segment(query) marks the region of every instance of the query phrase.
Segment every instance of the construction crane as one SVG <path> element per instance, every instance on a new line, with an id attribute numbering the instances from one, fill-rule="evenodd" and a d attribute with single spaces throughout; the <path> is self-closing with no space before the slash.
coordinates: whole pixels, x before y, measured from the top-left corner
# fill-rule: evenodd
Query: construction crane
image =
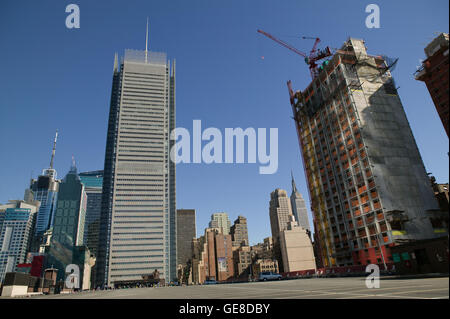
<path id="1" fill-rule="evenodd" d="M 257 32 L 262 34 L 297 54 L 304 57 L 305 63 L 308 64 L 310 70 L 311 76 L 313 79 L 317 76 L 318 72 L 317 70 L 318 66 L 316 62 L 322 59 L 332 55 L 330 48 L 328 46 L 322 50 L 316 48 L 320 40 L 319 38 L 307 37 L 301 37 L 304 39 L 316 39 L 312 49 L 308 55 L 305 53 L 288 44 L 266 32 L 258 29 Z"/>

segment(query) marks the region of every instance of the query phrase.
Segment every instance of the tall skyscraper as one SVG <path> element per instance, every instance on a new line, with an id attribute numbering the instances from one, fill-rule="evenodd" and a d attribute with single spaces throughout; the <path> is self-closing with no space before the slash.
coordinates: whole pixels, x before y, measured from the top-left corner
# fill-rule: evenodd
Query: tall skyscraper
<path id="1" fill-rule="evenodd" d="M 177 209 L 177 264 L 185 266 L 187 264 L 188 260 L 192 260 L 193 252 L 192 244 L 192 240 L 196 237 L 196 226 L 195 209 Z"/>
<path id="2" fill-rule="evenodd" d="M 427 57 L 422 63 L 422 65 L 415 74 L 415 80 L 424 81 L 428 89 L 434 103 L 447 135 L 449 135 L 449 35 L 445 33 L 442 33 L 432 41 L 424 50 Z"/>
<path id="3" fill-rule="evenodd" d="M 82 183 L 77 173 L 77 169 L 74 160 L 73 160 L 71 168 L 62 181 L 60 187 L 55 216 L 51 241 L 51 245 L 56 243 L 70 247 L 84 245 L 85 221 L 87 205 L 87 196 L 85 191 L 85 187 Z"/>
<path id="4" fill-rule="evenodd" d="M 330 60 L 323 63 L 318 74 L 303 92 L 291 92 L 291 99 L 310 196 L 315 228 L 324 266 L 364 265 L 370 263 L 390 262 L 389 247 L 402 242 L 436 237 L 429 218 L 437 206 L 426 172 L 390 71 L 392 65 L 384 57 L 368 55 L 364 40 L 349 38 Z"/>
<path id="5" fill-rule="evenodd" d="M 37 252 L 41 243 L 43 234 L 50 228 L 53 226 L 53 221 L 55 212 L 60 180 L 57 180 L 57 174 L 55 169 L 53 168 L 58 132 L 56 132 L 53 147 L 51 159 L 49 168 L 44 170 L 42 174 L 37 179 L 32 179 L 30 185 L 30 189 L 34 195 L 34 199 L 41 203 L 39 210 L 36 217 L 36 223 L 33 236 L 31 250 Z"/>
<path id="6" fill-rule="evenodd" d="M 86 248 L 84 241 L 85 225 L 85 221 L 87 206 L 87 196 L 85 191 L 85 187 L 82 183 L 78 174 L 74 159 L 72 157 L 72 164 L 69 171 L 61 182 L 59 191 L 51 237 L 50 240 L 50 245 L 42 247 L 46 255 L 46 259 L 45 263 L 46 267 L 50 267 L 58 269 L 57 280 L 65 280 L 65 275 L 66 267 L 71 264 L 75 264 L 79 265 L 80 269 L 84 269 L 84 255 L 91 255 Z"/>
<path id="7" fill-rule="evenodd" d="M 271 197 L 269 205 L 269 212 L 271 228 L 272 235 L 274 242 L 279 238 L 280 232 L 286 228 L 290 220 L 290 216 L 293 215 L 290 201 L 285 190 L 277 189 L 271 193 Z"/>
<path id="8" fill-rule="evenodd" d="M 223 212 L 221 213 L 215 213 L 211 215 L 211 220 L 209 223 L 209 228 L 221 228 L 222 233 L 226 235 L 230 234 L 230 231 L 231 223 L 227 213 Z"/>
<path id="9" fill-rule="evenodd" d="M 78 174 L 81 182 L 84 185 L 87 198 L 86 212 L 84 230 L 84 236 L 83 241 L 93 255 L 97 256 L 97 250 L 99 238 L 99 232 L 101 208 L 103 176 L 103 170 L 84 172 Z"/>
<path id="10" fill-rule="evenodd" d="M 39 208 L 39 201 L 32 201 L 14 200 L 4 205 L 0 205 L 0 283 L 2 282 L 6 273 L 16 271 L 17 264 L 24 263 L 30 247 L 30 243 L 33 235 L 33 227 L 35 224 L 36 214 Z"/>
<path id="11" fill-rule="evenodd" d="M 248 234 L 247 219 L 243 216 L 238 216 L 238 217 L 234 222 L 230 229 L 230 233 L 232 237 L 232 243 L 233 247 L 248 246 L 249 246 Z"/>
<path id="12" fill-rule="evenodd" d="M 100 234 L 97 263 L 97 281 L 99 285 L 111 285 L 119 281 L 141 280 L 143 275 L 151 274 L 156 268 L 164 279 L 168 282 L 176 279 L 176 232 L 175 165 L 170 159 L 170 149 L 174 142 L 170 137 L 170 133 L 175 127 L 175 62 L 170 65 L 165 53 L 151 52 L 146 49 L 145 51 L 126 50 L 120 65 L 116 55 L 115 59 L 105 157 Z"/>
<path id="13" fill-rule="evenodd" d="M 299 191 L 297 190 L 293 175 L 292 176 L 292 192 L 290 198 L 293 214 L 299 226 L 309 231 L 310 233 L 310 228 L 308 215 L 306 206 L 305 201 L 303 197 Z"/>
<path id="14" fill-rule="evenodd" d="M 271 193 L 271 197 L 269 207 L 269 212 L 271 228 L 272 235 L 273 241 L 273 256 L 278 262 L 279 267 L 281 272 L 285 271 L 284 270 L 283 265 L 281 248 L 280 243 L 280 233 L 287 228 L 292 216 L 293 216 L 292 211 L 291 203 L 288 196 L 286 191 L 281 189 L 277 189 Z"/>

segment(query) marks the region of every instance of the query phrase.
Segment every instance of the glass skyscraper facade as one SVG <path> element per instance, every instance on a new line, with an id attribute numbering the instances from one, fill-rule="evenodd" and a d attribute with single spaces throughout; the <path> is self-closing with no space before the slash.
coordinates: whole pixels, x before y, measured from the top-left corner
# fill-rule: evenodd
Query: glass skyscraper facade
<path id="1" fill-rule="evenodd" d="M 142 51 L 126 50 L 120 65 L 116 55 L 115 59 L 105 158 L 100 233 L 97 262 L 97 284 L 111 286 L 121 281 L 141 280 L 143 275 L 151 274 L 156 268 L 167 282 L 176 279 L 176 219 L 175 184 L 175 165 L 170 159 L 170 149 L 174 142 L 170 140 L 170 133 L 175 127 L 175 64 L 168 61 L 165 53 Z"/>
<path id="2" fill-rule="evenodd" d="M 33 247 L 33 251 L 39 248 L 40 238 L 44 232 L 53 226 L 53 221 L 57 198 L 58 198 L 58 193 L 59 185 L 60 181 L 55 179 L 55 177 L 50 175 L 45 175 L 46 171 L 44 171 L 43 175 L 39 176 L 37 180 L 33 179 L 31 182 L 30 188 L 33 192 L 34 196 L 34 200 L 40 201 L 41 205 L 37 214 L 36 219 L 36 223 L 34 233 L 35 240 L 37 241 Z"/>
<path id="3" fill-rule="evenodd" d="M 85 187 L 85 191 L 87 196 L 87 201 L 85 221 L 84 232 L 84 239 L 83 241 L 93 255 L 97 256 L 97 251 L 99 235 L 99 229 L 101 209 L 102 190 L 103 180 L 103 170 L 93 171 L 79 173 L 79 177 L 82 183 Z"/>
<path id="4" fill-rule="evenodd" d="M 6 273 L 16 271 L 17 264 L 25 262 L 26 255 L 29 249 L 30 241 L 33 235 L 32 231 L 36 216 L 36 212 L 39 204 L 35 202 L 31 203 L 19 200 L 17 201 L 11 201 L 8 204 L 0 206 L 0 283 L 2 282 Z"/>
<path id="5" fill-rule="evenodd" d="M 45 249 L 46 257 L 46 267 L 52 266 L 58 269 L 58 280 L 65 278 L 65 270 L 67 265 L 75 263 L 77 253 L 84 245 L 85 220 L 87 205 L 87 196 L 85 191 L 85 187 L 81 182 L 74 163 L 60 185 L 53 226 L 53 230 L 50 245 Z"/>
<path id="6" fill-rule="evenodd" d="M 33 194 L 33 199 L 40 202 L 40 207 L 36 217 L 36 224 L 35 224 L 31 247 L 30 248 L 32 252 L 37 252 L 42 242 L 43 236 L 46 231 L 53 227 L 53 223 L 57 200 L 58 198 L 59 185 L 60 181 L 56 179 L 57 173 L 53 167 L 56 149 L 56 144 L 58 135 L 58 131 L 56 131 L 49 168 L 43 170 L 43 173 L 37 179 L 32 179 L 30 185 L 30 190 L 26 190 L 28 194 Z"/>

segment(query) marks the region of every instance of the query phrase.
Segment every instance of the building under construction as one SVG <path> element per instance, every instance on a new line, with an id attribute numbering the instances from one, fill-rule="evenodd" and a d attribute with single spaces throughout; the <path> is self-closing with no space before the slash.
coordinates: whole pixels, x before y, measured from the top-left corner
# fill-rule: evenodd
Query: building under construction
<path id="1" fill-rule="evenodd" d="M 324 267 L 392 263 L 390 247 L 401 243 L 449 235 L 433 228 L 430 217 L 438 212 L 438 207 L 423 163 L 390 71 L 391 66 L 385 57 L 368 55 L 363 40 L 350 38 L 333 56 L 318 68 L 310 85 L 303 91 L 293 92 L 289 83 L 291 100 L 310 197 L 316 235 Z"/>

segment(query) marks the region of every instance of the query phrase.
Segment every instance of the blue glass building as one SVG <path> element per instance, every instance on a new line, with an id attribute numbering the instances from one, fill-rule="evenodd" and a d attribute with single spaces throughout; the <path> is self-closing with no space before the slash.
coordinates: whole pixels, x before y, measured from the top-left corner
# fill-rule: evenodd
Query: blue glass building
<path id="1" fill-rule="evenodd" d="M 31 179 L 30 188 L 34 196 L 33 200 L 37 200 L 41 203 L 36 218 L 36 222 L 34 230 L 34 236 L 31 247 L 31 251 L 37 252 L 41 243 L 43 235 L 49 228 L 53 227 L 53 221 L 55 213 L 60 181 L 56 179 L 57 174 L 55 169 L 53 168 L 58 132 L 56 132 L 53 147 L 51 159 L 49 168 L 44 170 L 42 174 L 36 179 Z"/>
<path id="2" fill-rule="evenodd" d="M 78 174 L 82 184 L 84 184 L 87 197 L 87 204 L 85 222 L 84 243 L 90 250 L 91 254 L 96 255 L 97 251 L 99 235 L 99 227 L 101 211 L 103 176 L 103 170 L 96 171 L 84 172 Z"/>
<path id="3" fill-rule="evenodd" d="M 1 283 L 6 273 L 16 271 L 17 264 L 25 262 L 26 255 L 29 249 L 29 246 L 32 235 L 32 229 L 35 219 L 37 208 L 39 204 L 35 202 L 27 202 L 20 200 L 16 200 L 4 205 L 0 205 L 0 283 Z"/>

